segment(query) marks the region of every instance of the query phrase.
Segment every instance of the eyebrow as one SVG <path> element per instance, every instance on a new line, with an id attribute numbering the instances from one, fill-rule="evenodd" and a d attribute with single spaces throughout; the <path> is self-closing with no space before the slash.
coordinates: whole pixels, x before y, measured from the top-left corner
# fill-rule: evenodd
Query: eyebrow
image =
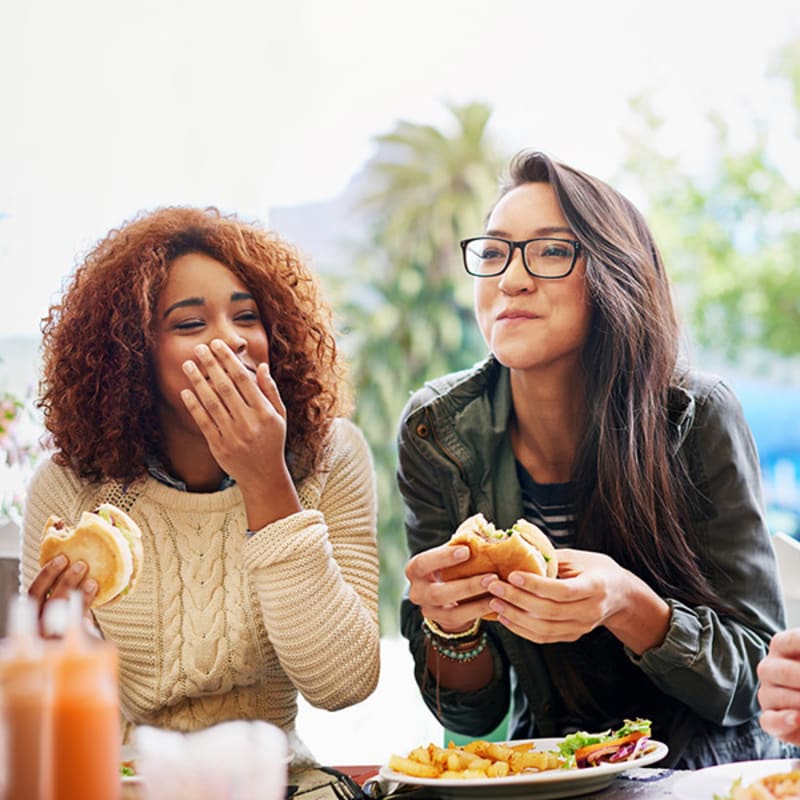
<path id="1" fill-rule="evenodd" d="M 547 226 L 535 230 L 533 238 L 544 237 L 559 233 L 568 235 L 574 238 L 574 233 L 569 227 L 559 226 Z M 507 232 L 497 229 L 486 230 L 486 235 L 493 236 L 504 237 Z"/>
<path id="2" fill-rule="evenodd" d="M 173 311 L 179 308 L 188 307 L 201 306 L 205 304 L 205 297 L 191 297 L 180 300 L 168 307 L 164 313 L 162 319 L 166 319 L 169 315 Z M 237 302 L 249 300 L 254 300 L 253 295 L 248 292 L 233 292 L 230 297 L 231 302 Z"/>

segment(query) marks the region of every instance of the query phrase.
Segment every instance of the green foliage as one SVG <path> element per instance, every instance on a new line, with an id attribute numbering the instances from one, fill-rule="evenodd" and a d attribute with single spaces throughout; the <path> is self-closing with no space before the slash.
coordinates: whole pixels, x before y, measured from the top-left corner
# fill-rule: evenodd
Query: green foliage
<path id="1" fill-rule="evenodd" d="M 628 154 L 623 171 L 626 179 L 635 178 L 648 200 L 647 215 L 662 249 L 686 315 L 699 344 L 735 360 L 745 350 L 759 350 L 782 356 L 800 355 L 800 271 L 796 270 L 795 255 L 800 247 L 800 186 L 790 181 L 788 163 L 797 163 L 800 152 L 800 124 L 796 130 L 791 159 L 778 160 L 765 123 L 756 120 L 748 146 L 735 146 L 732 128 L 719 115 L 710 115 L 714 154 L 699 175 L 682 172 L 678 158 L 662 155 L 655 144 L 665 124 L 641 98 L 633 102 L 643 129 L 629 139 Z M 786 46 L 775 63 L 775 75 L 789 83 L 800 120 L 800 39 Z"/>
<path id="2" fill-rule="evenodd" d="M 400 121 L 395 130 L 378 138 L 378 155 L 368 164 L 366 182 L 369 188 L 361 206 L 370 233 L 368 246 L 357 257 L 354 271 L 338 288 L 345 321 L 344 349 L 348 354 L 357 401 L 356 421 L 364 432 L 375 456 L 379 498 L 379 540 L 381 559 L 381 619 L 384 632 L 397 630 L 399 602 L 405 582 L 403 571 L 407 558 L 401 501 L 396 486 L 396 425 L 410 392 L 430 378 L 471 365 L 486 352 L 474 322 L 470 281 L 461 267 L 459 240 L 482 229 L 483 217 L 496 193 L 498 176 L 504 160 L 497 157 L 486 131 L 491 109 L 481 103 L 449 108 L 457 125 L 451 136 L 432 127 Z"/>

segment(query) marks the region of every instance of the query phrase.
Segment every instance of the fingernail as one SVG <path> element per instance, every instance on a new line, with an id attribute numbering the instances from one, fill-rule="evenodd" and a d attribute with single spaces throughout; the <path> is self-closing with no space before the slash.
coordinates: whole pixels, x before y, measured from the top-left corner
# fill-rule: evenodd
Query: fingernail
<path id="1" fill-rule="evenodd" d="M 82 561 L 78 561 L 73 565 L 71 569 L 72 573 L 78 575 L 82 575 L 87 569 L 87 565 Z"/>
<path id="2" fill-rule="evenodd" d="M 516 573 L 512 573 L 508 578 L 508 582 L 516 586 L 522 586 L 524 583 L 524 578 L 520 574 Z"/>
<path id="3" fill-rule="evenodd" d="M 490 574 L 492 575 L 487 575 L 482 578 L 480 582 L 483 588 L 488 588 L 490 584 L 497 580 L 498 576 L 494 574 Z"/>
<path id="4" fill-rule="evenodd" d="M 218 339 L 211 340 L 210 347 L 213 349 L 218 351 L 223 349 L 224 345 L 222 341 Z"/>
<path id="5" fill-rule="evenodd" d="M 98 587 L 96 582 L 92 579 L 88 579 L 84 584 L 85 593 L 90 594 L 94 594 L 97 590 Z"/>
<path id="6" fill-rule="evenodd" d="M 470 555 L 470 549 L 465 546 L 457 546 L 453 548 L 452 560 L 457 561 L 463 561 L 468 559 Z"/>
<path id="7" fill-rule="evenodd" d="M 492 594 L 496 596 L 501 597 L 505 595 L 505 590 L 503 586 L 500 582 L 494 582 L 491 586 L 487 587 Z"/>
<path id="8" fill-rule="evenodd" d="M 501 614 L 505 611 L 506 607 L 504 603 L 498 600 L 494 599 L 489 603 L 490 608 L 497 613 Z"/>
<path id="9" fill-rule="evenodd" d="M 194 362 L 189 360 L 184 362 L 182 366 L 184 371 L 188 374 L 194 372 L 196 368 Z"/>
<path id="10" fill-rule="evenodd" d="M 59 568 L 63 568 L 68 564 L 68 559 L 65 555 L 59 554 L 54 558 L 52 563 Z"/>

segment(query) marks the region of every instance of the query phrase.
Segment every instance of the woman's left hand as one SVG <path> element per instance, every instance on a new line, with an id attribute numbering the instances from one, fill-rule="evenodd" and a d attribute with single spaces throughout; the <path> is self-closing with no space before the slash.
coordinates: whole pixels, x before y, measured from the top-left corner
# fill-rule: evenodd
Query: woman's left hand
<path id="1" fill-rule="evenodd" d="M 544 577 L 527 572 L 511 572 L 507 582 L 498 580 L 489 585 L 488 590 L 494 597 L 489 604 L 504 625 L 518 635 L 537 643 L 571 642 L 600 626 L 606 626 L 616 637 L 638 653 L 663 641 L 669 617 L 669 607 L 643 581 L 605 554 L 563 548 L 558 550 L 559 570 L 557 579 Z M 662 625 L 657 624 L 660 610 Z"/>

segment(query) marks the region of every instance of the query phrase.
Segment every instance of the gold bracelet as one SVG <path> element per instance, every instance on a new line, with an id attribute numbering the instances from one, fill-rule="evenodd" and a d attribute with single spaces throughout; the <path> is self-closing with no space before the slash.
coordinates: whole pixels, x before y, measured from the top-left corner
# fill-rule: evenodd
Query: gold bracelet
<path id="1" fill-rule="evenodd" d="M 423 617 L 422 626 L 427 633 L 439 639 L 447 641 L 459 640 L 476 639 L 480 633 L 483 622 L 481 618 L 476 618 L 471 626 L 466 630 L 458 632 L 449 632 L 442 630 L 435 621 L 427 617 Z"/>

